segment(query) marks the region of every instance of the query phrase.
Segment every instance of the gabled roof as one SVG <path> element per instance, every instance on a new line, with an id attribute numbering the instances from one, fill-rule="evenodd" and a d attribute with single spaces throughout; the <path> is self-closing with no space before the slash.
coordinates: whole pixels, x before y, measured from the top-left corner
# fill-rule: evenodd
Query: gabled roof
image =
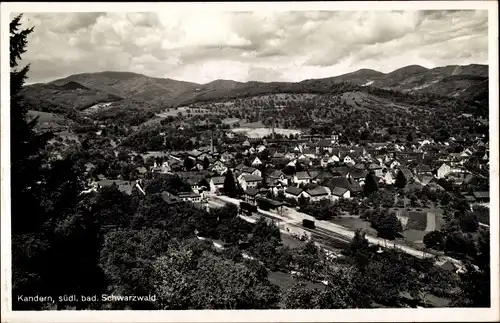
<path id="1" fill-rule="evenodd" d="M 305 192 L 311 196 L 320 196 L 329 195 L 329 193 L 326 188 L 322 186 L 319 186 L 313 189 L 308 190 Z"/>
<path id="2" fill-rule="evenodd" d="M 334 187 L 332 191 L 332 195 L 340 197 L 344 195 L 348 190 L 348 189 L 340 187 Z"/>
<path id="3" fill-rule="evenodd" d="M 368 167 L 368 169 L 373 170 L 380 169 L 383 168 L 379 165 L 374 163 L 371 163 Z"/>
<path id="4" fill-rule="evenodd" d="M 399 169 L 405 177 L 407 180 L 411 178 L 413 178 L 413 174 L 408 168 L 404 167 L 400 167 Z"/>
<path id="5" fill-rule="evenodd" d="M 201 195 L 193 192 L 180 192 L 176 195 L 180 198 L 197 198 L 201 197 Z"/>
<path id="6" fill-rule="evenodd" d="M 258 170 L 256 168 L 248 166 L 244 166 L 241 168 L 241 172 L 243 173 L 247 173 L 250 174 L 254 172 L 256 170 Z"/>
<path id="7" fill-rule="evenodd" d="M 285 191 L 285 193 L 297 196 L 303 192 L 304 190 L 301 188 L 300 188 L 293 186 L 289 186 Z"/>
<path id="8" fill-rule="evenodd" d="M 194 157 L 198 157 L 204 153 L 204 152 L 194 149 L 194 150 L 188 152 L 188 155 Z"/>
<path id="9" fill-rule="evenodd" d="M 252 187 L 248 188 L 245 192 L 247 195 L 255 197 L 253 196 L 255 196 L 259 193 L 259 192 L 260 191 L 255 188 Z"/>
<path id="10" fill-rule="evenodd" d="M 355 165 L 354 164 L 354 168 L 364 170 L 366 167 L 367 166 L 363 163 L 359 163 Z"/>
<path id="11" fill-rule="evenodd" d="M 310 171 L 308 172 L 311 179 L 316 179 L 319 173 L 318 171 Z"/>
<path id="12" fill-rule="evenodd" d="M 354 193 L 362 191 L 360 185 L 356 181 L 341 177 L 338 178 L 334 178 L 328 181 L 327 186 L 333 191 L 337 187 L 344 188 L 349 190 Z"/>
<path id="13" fill-rule="evenodd" d="M 349 174 L 351 175 L 349 176 L 355 179 L 361 179 L 366 177 L 368 173 L 367 171 L 363 170 L 353 169 Z"/>
<path id="14" fill-rule="evenodd" d="M 284 174 L 281 170 L 275 170 L 267 176 L 270 178 L 278 178 L 285 175 Z"/>
<path id="15" fill-rule="evenodd" d="M 305 171 L 301 172 L 297 172 L 295 176 L 298 178 L 296 179 L 310 179 L 310 175 L 306 172 Z"/>
<path id="16" fill-rule="evenodd" d="M 219 185 L 224 184 L 224 182 L 225 178 L 221 176 L 216 176 L 218 177 L 212 177 L 211 180 L 214 184 L 215 185 Z"/>
<path id="17" fill-rule="evenodd" d="M 248 174 L 244 174 L 246 175 L 243 175 L 243 179 L 247 182 L 253 182 L 262 181 L 262 178 L 260 176 Z"/>
<path id="18" fill-rule="evenodd" d="M 324 171 L 320 171 L 316 177 L 315 178 L 315 179 L 320 180 L 330 179 L 334 177 L 333 176 L 329 171 L 323 170 Z"/>
<path id="19" fill-rule="evenodd" d="M 476 199 L 481 198 L 490 198 L 489 191 L 476 191 L 474 192 L 473 193 L 473 194 Z"/>
<path id="20" fill-rule="evenodd" d="M 333 176 L 345 176 L 352 170 L 348 167 L 333 167 L 335 168 L 331 168 L 330 170 Z"/>

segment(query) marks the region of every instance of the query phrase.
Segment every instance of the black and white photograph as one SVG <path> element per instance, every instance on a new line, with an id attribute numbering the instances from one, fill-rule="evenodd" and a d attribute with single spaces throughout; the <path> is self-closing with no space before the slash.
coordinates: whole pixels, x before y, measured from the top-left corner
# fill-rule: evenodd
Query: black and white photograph
<path id="1" fill-rule="evenodd" d="M 2 4 L 2 96 L 1 105 L 2 315 L 7 322 L 36 321 L 35 314 L 71 321 L 74 314 L 93 313 L 89 322 L 122 313 L 121 319 L 149 320 L 145 313 L 162 313 L 164 319 L 182 321 L 183 313 L 205 313 L 196 320 L 247 321 L 336 321 L 344 311 L 353 320 L 382 320 L 389 321 L 450 318 L 481 320 L 499 320 L 498 275 L 498 8 L 495 2 L 426 2 L 364 2 L 350 3 L 197 3 L 186 4 L 92 3 Z M 252 310 L 273 310 L 266 314 L 252 318 Z M 392 309 L 407 309 L 408 319 Z M 210 317 L 212 312 L 236 316 Z"/>

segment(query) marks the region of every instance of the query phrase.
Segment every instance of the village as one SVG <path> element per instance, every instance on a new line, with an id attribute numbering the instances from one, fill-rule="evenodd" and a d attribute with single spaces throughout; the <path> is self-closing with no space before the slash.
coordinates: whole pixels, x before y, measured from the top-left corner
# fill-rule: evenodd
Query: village
<path id="1" fill-rule="evenodd" d="M 141 154 L 130 152 L 129 157 L 131 162 L 143 164 L 131 171 L 129 180 L 120 179 L 120 175 L 111 179 L 99 174 L 98 179 L 91 181 L 88 192 L 97 190 L 101 187 L 115 185 L 124 193 L 131 194 L 134 188 L 145 194 L 144 188 L 145 181 L 164 176 L 176 176 L 189 185 L 192 190 L 177 192 L 162 191 L 162 198 L 168 203 L 191 202 L 206 210 L 226 204 L 228 195 L 235 200 L 242 218 L 255 223 L 257 212 L 261 215 L 270 210 L 276 213 L 273 217 L 283 231 L 299 239 L 311 239 L 311 232 L 304 228 L 303 219 L 321 220 L 325 219 L 353 231 L 361 228 L 376 237 L 376 233 L 363 216 L 364 211 L 384 206 L 394 212 L 402 224 L 403 231 L 398 243 L 421 250 L 425 249 L 424 238 L 427 233 L 441 229 L 444 224 L 441 199 L 447 190 L 469 202 L 471 212 L 476 204 L 488 208 L 489 198 L 486 173 L 489 165 L 488 144 L 481 135 L 468 140 L 473 144 L 463 147 L 456 143 L 452 137 L 445 143 L 437 143 L 430 139 L 422 138 L 418 140 L 347 145 L 339 143 L 340 133 L 335 132 L 330 136 L 297 135 L 290 139 L 283 136 L 275 136 L 273 127 L 271 135 L 259 138 L 240 135 L 238 144 L 233 133 L 226 134 L 231 140 L 231 145 L 225 144 L 219 139 L 216 146 L 213 135 L 208 145 L 187 151 L 151 151 Z M 311 206 L 321 204 L 328 205 L 331 215 L 320 217 L 317 213 L 318 209 Z M 366 180 L 374 181 L 377 194 L 367 197 Z M 234 183 L 234 192 L 228 193 L 224 191 L 229 175 Z M 86 163 L 86 170 L 91 173 L 95 166 L 91 163 Z M 488 227 L 488 219 L 480 219 L 480 225 Z M 433 201 L 429 201 L 429 195 L 434 195 Z M 293 219 L 293 214 L 302 216 Z M 347 200 L 348 207 L 343 207 Z M 253 205 L 253 209 L 246 206 Z"/>

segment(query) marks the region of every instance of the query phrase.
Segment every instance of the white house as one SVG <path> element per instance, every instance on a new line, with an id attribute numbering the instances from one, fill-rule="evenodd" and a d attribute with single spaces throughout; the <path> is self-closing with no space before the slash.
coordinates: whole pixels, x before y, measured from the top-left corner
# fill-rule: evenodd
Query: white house
<path id="1" fill-rule="evenodd" d="M 395 183 L 395 179 L 391 172 L 389 171 L 382 175 L 381 180 L 382 181 L 386 184 L 391 185 Z"/>
<path id="2" fill-rule="evenodd" d="M 345 198 L 348 199 L 352 196 L 350 196 L 350 192 L 348 189 L 339 187 L 334 187 L 334 188 L 331 192 L 331 197 L 333 201 L 337 200 L 341 198 Z"/>
<path id="3" fill-rule="evenodd" d="M 284 192 L 285 197 L 288 198 L 297 200 L 302 196 L 304 195 L 305 191 L 302 189 L 297 187 L 291 186 L 289 186 Z"/>
<path id="4" fill-rule="evenodd" d="M 448 174 L 452 172 L 452 168 L 448 165 L 445 163 L 444 163 L 438 168 L 437 173 L 437 178 L 443 178 L 448 175 Z"/>
<path id="5" fill-rule="evenodd" d="M 386 165 L 390 168 L 393 169 L 397 168 L 401 166 L 401 163 L 400 162 L 396 160 L 391 160 L 393 161 L 389 161 Z"/>
<path id="6" fill-rule="evenodd" d="M 256 175 L 242 174 L 238 179 L 238 181 L 243 190 L 245 190 L 245 191 L 249 188 L 256 188 L 259 183 L 262 183 L 262 179 L 261 177 Z"/>
<path id="7" fill-rule="evenodd" d="M 323 199 L 329 199 L 330 197 L 330 191 L 327 187 L 319 186 L 313 189 L 309 190 L 307 190 L 304 194 L 304 196 L 310 199 L 311 202 L 315 202 L 319 201 Z"/>
<path id="8" fill-rule="evenodd" d="M 243 174 L 254 175 L 260 177 L 262 177 L 262 172 L 258 169 L 254 167 L 244 166 L 242 166 L 240 171 L 242 175 Z"/>
<path id="9" fill-rule="evenodd" d="M 218 160 L 212 165 L 211 170 L 221 175 L 225 174 L 228 168 L 221 160 Z"/>
<path id="10" fill-rule="evenodd" d="M 212 177 L 210 180 L 210 190 L 212 193 L 216 193 L 216 192 L 221 190 L 224 186 L 224 182 L 225 178 L 221 176 L 217 177 Z"/>
<path id="11" fill-rule="evenodd" d="M 347 155 L 343 158 L 343 162 L 347 164 L 350 163 L 348 164 L 353 164 L 354 166 L 355 162 L 349 155 Z"/>
<path id="12" fill-rule="evenodd" d="M 199 194 L 192 192 L 181 192 L 176 195 L 183 201 L 187 201 L 195 203 L 198 203 L 202 201 L 202 196 Z"/>
<path id="13" fill-rule="evenodd" d="M 309 174 L 306 172 L 297 172 L 294 176 L 294 182 L 297 184 L 306 184 L 310 183 L 311 179 Z"/>

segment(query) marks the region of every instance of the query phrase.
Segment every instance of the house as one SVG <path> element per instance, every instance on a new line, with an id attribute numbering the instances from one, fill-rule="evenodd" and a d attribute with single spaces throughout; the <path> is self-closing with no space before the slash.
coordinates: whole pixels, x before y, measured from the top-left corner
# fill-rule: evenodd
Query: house
<path id="1" fill-rule="evenodd" d="M 297 200 L 302 196 L 303 196 L 305 191 L 302 189 L 297 187 L 291 186 L 289 186 L 284 192 L 285 197 L 288 198 Z"/>
<path id="2" fill-rule="evenodd" d="M 195 203 L 199 203 L 202 202 L 202 197 L 201 195 L 194 192 L 181 192 L 177 194 L 177 197 L 182 201 L 186 201 Z"/>
<path id="3" fill-rule="evenodd" d="M 249 141 L 247 140 L 245 140 L 242 144 L 243 147 L 250 147 L 251 145 Z"/>
<path id="4" fill-rule="evenodd" d="M 302 172 L 297 172 L 294 176 L 294 182 L 297 184 L 306 184 L 310 183 L 311 177 L 310 179 L 310 175 L 306 172 L 304 171 Z"/>
<path id="5" fill-rule="evenodd" d="M 317 157 L 316 152 L 315 150 L 306 148 L 302 150 L 302 155 L 309 159 L 316 159 Z"/>
<path id="6" fill-rule="evenodd" d="M 208 155 L 206 152 L 204 152 L 200 151 L 195 149 L 196 150 L 189 151 L 188 154 L 189 158 L 196 160 L 203 161 L 204 158 L 209 156 Z"/>
<path id="7" fill-rule="evenodd" d="M 356 195 L 362 192 L 362 188 L 358 182 L 354 180 L 341 177 L 337 177 L 339 178 L 334 178 L 328 181 L 326 185 L 328 187 L 329 187 L 333 195 L 333 190 L 337 187 L 344 188 L 350 191 L 349 197 L 350 196 Z"/>
<path id="8" fill-rule="evenodd" d="M 177 204 L 181 202 L 180 198 L 177 196 L 169 192 L 165 191 L 164 190 L 161 194 L 163 201 L 167 203 L 169 205 Z"/>
<path id="9" fill-rule="evenodd" d="M 259 154 L 260 153 L 264 151 L 265 149 L 266 151 L 266 146 L 262 145 L 259 145 L 256 150 Z"/>
<path id="10" fill-rule="evenodd" d="M 366 170 L 360 170 L 354 169 L 348 173 L 347 176 L 347 177 L 356 181 L 361 185 L 364 185 L 365 180 L 368 173 Z"/>
<path id="11" fill-rule="evenodd" d="M 386 164 L 387 167 L 393 169 L 397 168 L 401 166 L 401 163 L 397 160 L 393 159 L 395 160 L 391 160 L 387 163 Z"/>
<path id="12" fill-rule="evenodd" d="M 308 173 L 310 177 L 310 182 L 314 183 L 315 181 L 316 183 L 316 179 L 319 173 L 319 171 L 311 170 L 312 171 L 308 171 Z"/>
<path id="13" fill-rule="evenodd" d="M 349 167 L 334 167 L 329 170 L 334 178 L 337 177 L 347 177 L 351 170 Z"/>
<path id="14" fill-rule="evenodd" d="M 210 192 L 212 193 L 216 193 L 222 190 L 224 186 L 224 184 L 225 178 L 221 176 L 216 176 L 218 177 L 213 177 L 211 178 L 209 183 L 210 185 Z"/>
<path id="15" fill-rule="evenodd" d="M 343 162 L 346 164 L 353 164 L 354 166 L 355 162 L 353 158 L 352 158 L 348 155 L 347 155 L 343 158 Z"/>
<path id="16" fill-rule="evenodd" d="M 381 166 L 374 163 L 373 163 L 369 165 L 368 168 L 369 171 L 373 171 L 375 175 L 375 176 L 380 177 L 384 176 L 383 175 L 383 168 Z"/>
<path id="17" fill-rule="evenodd" d="M 243 190 L 245 191 L 249 188 L 255 188 L 259 185 L 258 184 L 262 183 L 262 179 L 260 176 L 249 174 L 242 174 L 238 179 L 238 181 Z"/>
<path id="18" fill-rule="evenodd" d="M 258 169 L 254 167 L 244 166 L 240 168 L 240 173 L 243 174 L 254 175 L 260 177 L 262 176 L 262 172 Z"/>
<path id="19" fill-rule="evenodd" d="M 416 175 L 428 175 L 432 176 L 432 170 L 429 165 L 424 164 L 420 164 L 416 166 L 414 170 Z"/>
<path id="20" fill-rule="evenodd" d="M 261 165 L 262 165 L 262 164 L 261 160 L 257 157 L 254 157 L 256 158 L 252 161 L 251 165 L 255 167 L 257 167 Z"/>
<path id="21" fill-rule="evenodd" d="M 285 154 L 285 158 L 289 160 L 292 160 L 296 158 L 297 156 L 298 155 L 294 152 L 288 152 Z"/>
<path id="22" fill-rule="evenodd" d="M 308 190 L 304 193 L 304 197 L 309 198 L 310 202 L 316 202 L 324 199 L 328 199 L 330 196 L 330 190 L 326 187 L 320 186 L 316 187 L 316 188 Z"/>
<path id="23" fill-rule="evenodd" d="M 268 175 L 268 179 L 272 180 L 277 181 L 285 185 L 289 184 L 288 183 L 288 180 L 284 173 L 280 170 L 274 170 L 273 172 Z"/>
<path id="24" fill-rule="evenodd" d="M 393 175 L 391 171 L 385 171 L 383 175 L 380 177 L 383 182 L 388 185 L 390 185 L 394 184 L 396 180 L 395 181 L 395 176 Z"/>
<path id="25" fill-rule="evenodd" d="M 487 191 L 476 191 L 472 193 L 477 202 L 482 203 L 488 203 L 490 200 L 489 192 Z"/>
<path id="26" fill-rule="evenodd" d="M 210 169 L 214 172 L 218 174 L 222 175 L 226 173 L 228 168 L 225 163 L 221 160 L 218 160 L 214 162 Z"/>
<path id="27" fill-rule="evenodd" d="M 407 168 L 405 167 L 400 167 L 399 170 L 403 175 L 405 178 L 407 182 L 411 179 L 415 178 L 414 177 L 413 173 Z"/>
<path id="28" fill-rule="evenodd" d="M 438 168 L 437 173 L 437 178 L 443 178 L 447 176 L 448 174 L 452 172 L 452 168 L 448 164 L 444 163 Z"/>
<path id="29" fill-rule="evenodd" d="M 251 204 L 255 205 L 256 203 L 256 199 L 261 196 L 265 196 L 266 195 L 268 191 L 265 189 L 257 189 L 253 187 L 249 187 L 245 192 L 245 201 Z"/>
<path id="30" fill-rule="evenodd" d="M 97 181 L 95 184 L 96 188 L 99 189 L 103 187 L 116 185 L 115 186 L 119 189 L 118 190 L 128 195 L 131 195 L 136 182 L 132 181 L 118 180 L 111 180 L 105 179 L 103 180 Z"/>
<path id="31" fill-rule="evenodd" d="M 414 177 L 415 181 L 423 186 L 427 186 L 433 179 L 434 177 L 431 175 L 418 175 Z"/>
<path id="32" fill-rule="evenodd" d="M 333 139 L 320 139 L 316 144 L 316 152 L 319 153 L 323 151 L 327 151 L 332 152 L 334 147 L 335 146 L 337 141 Z"/>
<path id="33" fill-rule="evenodd" d="M 337 200 L 341 198 L 345 198 L 347 199 L 351 197 L 350 192 L 348 189 L 340 187 L 334 187 L 331 193 L 332 200 Z"/>
<path id="34" fill-rule="evenodd" d="M 313 182 L 317 183 L 321 183 L 322 182 L 327 181 L 333 178 L 333 176 L 330 172 L 326 170 L 321 170 L 313 180 Z"/>

